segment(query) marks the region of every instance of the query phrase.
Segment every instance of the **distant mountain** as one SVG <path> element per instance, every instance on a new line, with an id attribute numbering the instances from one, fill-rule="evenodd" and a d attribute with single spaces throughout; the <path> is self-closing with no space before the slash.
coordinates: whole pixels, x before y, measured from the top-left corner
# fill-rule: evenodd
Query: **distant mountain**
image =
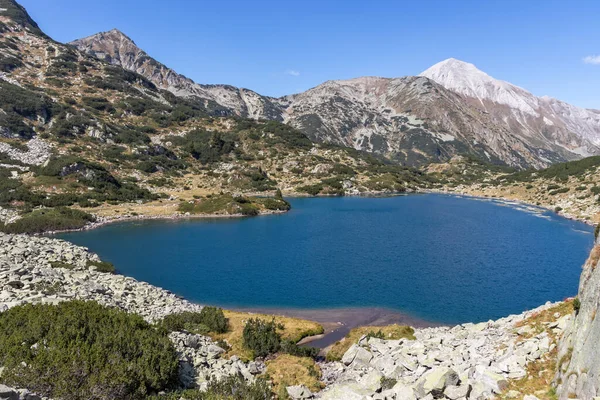
<path id="1" fill-rule="evenodd" d="M 112 30 L 72 42 L 78 49 L 144 76 L 160 88 L 168 90 L 178 96 L 195 98 L 216 115 L 235 115 L 257 119 L 281 120 L 301 130 L 313 140 L 338 144 L 381 154 L 408 165 L 417 165 L 447 160 L 458 154 L 472 155 L 489 162 L 522 168 L 531 167 L 542 168 L 554 163 L 600 154 L 600 111 L 581 109 L 555 99 L 539 98 L 512 84 L 494 79 L 470 64 L 452 58 L 436 64 L 417 77 L 391 78 L 366 77 L 343 81 L 329 81 L 305 92 L 276 99 L 249 90 L 226 85 L 210 85 L 198 84 L 153 59 L 120 31 Z"/>
<path id="2" fill-rule="evenodd" d="M 584 156 L 598 153 L 598 145 L 600 145 L 600 111 L 580 108 L 549 97 L 537 97 L 524 89 L 504 81 L 495 79 L 478 69 L 472 64 L 454 59 L 449 59 L 438 63 L 420 74 L 431 79 L 448 89 L 463 95 L 470 104 L 488 113 L 496 124 L 504 124 L 513 132 L 529 138 L 552 142 L 574 153 Z"/>
<path id="3" fill-rule="evenodd" d="M 215 103 L 220 107 L 213 107 L 216 114 L 224 115 L 235 115 L 257 119 L 262 118 L 276 120 L 281 120 L 281 111 L 279 105 L 275 103 L 273 99 L 260 95 L 253 91 L 228 85 L 201 85 L 178 73 L 152 58 L 144 51 L 137 46 L 134 41 L 117 29 L 100 33 L 68 43 L 82 51 L 86 52 L 110 63 L 138 73 L 147 78 L 160 88 L 168 90 L 178 96 L 195 97 L 208 105 L 210 101 Z"/>

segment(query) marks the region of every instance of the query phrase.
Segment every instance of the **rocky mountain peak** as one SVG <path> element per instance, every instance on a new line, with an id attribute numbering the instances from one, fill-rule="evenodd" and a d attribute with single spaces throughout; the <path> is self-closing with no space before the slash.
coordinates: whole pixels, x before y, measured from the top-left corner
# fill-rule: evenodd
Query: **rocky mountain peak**
<path id="1" fill-rule="evenodd" d="M 434 65 L 420 74 L 433 80 L 450 90 L 454 91 L 468 97 L 472 97 L 481 101 L 489 100 L 493 102 L 509 106 L 530 115 L 537 115 L 538 102 L 536 97 L 522 88 L 501 80 L 496 79 L 477 68 L 474 64 L 451 58 Z"/>
<path id="2" fill-rule="evenodd" d="M 46 36 L 41 30 L 38 25 L 29 15 L 24 7 L 13 0 L 0 0 L 0 22 L 5 23 L 13 22 L 17 29 L 23 29 L 40 36 Z"/>

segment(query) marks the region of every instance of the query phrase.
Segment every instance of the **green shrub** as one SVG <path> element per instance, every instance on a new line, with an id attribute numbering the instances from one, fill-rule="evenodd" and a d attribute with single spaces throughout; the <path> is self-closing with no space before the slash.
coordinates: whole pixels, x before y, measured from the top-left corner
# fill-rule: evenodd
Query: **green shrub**
<path id="1" fill-rule="evenodd" d="M 315 184 L 313 185 L 308 185 L 299 187 L 296 189 L 300 192 L 304 192 L 314 196 L 318 195 L 323 189 L 323 188 L 322 184 Z"/>
<path id="2" fill-rule="evenodd" d="M 600 224 L 599 224 L 597 225 L 596 226 L 594 232 L 595 239 L 597 239 L 600 232 Z"/>
<path id="3" fill-rule="evenodd" d="M 257 206 L 253 204 L 245 203 L 246 204 L 241 204 L 240 209 L 240 213 L 245 216 L 255 216 L 259 214 L 259 210 Z"/>
<path id="4" fill-rule="evenodd" d="M 294 356 L 301 357 L 305 357 L 316 358 L 320 351 L 320 349 L 315 347 L 305 346 L 300 346 L 291 340 L 283 339 L 281 342 L 280 351 Z"/>
<path id="5" fill-rule="evenodd" d="M 53 268 L 64 268 L 70 270 L 74 269 L 76 267 L 72 264 L 71 264 L 59 261 L 53 261 L 55 262 L 50 262 L 50 266 Z"/>
<path id="6" fill-rule="evenodd" d="M 24 215 L 21 219 L 9 224 L 0 224 L 0 231 L 17 234 L 22 233 L 41 233 L 49 231 L 54 231 L 80 229 L 90 222 L 94 222 L 95 218 L 91 215 L 82 211 L 63 207 L 59 207 L 52 209 L 41 209 L 35 210 L 30 213 Z"/>
<path id="7" fill-rule="evenodd" d="M 228 331 L 229 325 L 228 319 L 225 317 L 222 309 L 217 307 L 205 306 L 200 313 L 200 318 L 201 322 L 209 328 L 211 332 L 220 333 L 224 333 Z"/>
<path id="8" fill-rule="evenodd" d="M 257 318 L 248 320 L 243 331 L 243 339 L 244 347 L 253 351 L 254 357 L 263 357 L 275 353 L 280 350 L 281 342 L 281 337 L 277 330 L 279 327 L 275 320 L 267 321 Z"/>
<path id="9" fill-rule="evenodd" d="M 575 312 L 576 316 L 579 312 L 581 307 L 581 302 L 578 297 L 575 297 L 573 301 L 573 308 Z"/>
<path id="10" fill-rule="evenodd" d="M 94 261 L 88 260 L 87 263 L 87 267 L 95 267 L 97 272 L 106 273 L 111 273 L 111 274 L 115 273 L 115 268 L 113 264 L 109 262 L 99 261 Z"/>
<path id="11" fill-rule="evenodd" d="M 178 361 L 172 344 L 164 331 L 157 330 L 138 316 L 102 306 L 93 302 L 72 301 L 53 305 L 42 304 L 18 306 L 0 314 L 0 363 L 4 368 L 2 378 L 4 384 L 25 387 L 42 395 L 66 400 L 93 399 L 141 399 L 170 387 L 177 381 Z"/>
<path id="12" fill-rule="evenodd" d="M 217 381 L 211 381 L 208 385 L 207 390 L 203 392 L 198 390 L 190 390 L 178 391 L 149 398 L 155 400 L 179 400 L 183 399 L 190 400 L 268 400 L 273 399 L 270 383 L 261 376 L 252 383 L 246 382 L 244 378 L 239 375 L 232 375 Z"/>
<path id="13" fill-rule="evenodd" d="M 290 203 L 289 203 L 281 198 L 276 197 L 275 199 L 270 198 L 260 199 L 259 201 L 263 204 L 265 208 L 269 210 L 273 210 L 286 211 L 290 209 L 291 207 Z"/>
<path id="14" fill-rule="evenodd" d="M 159 325 L 168 331 L 181 331 L 185 330 L 194 333 L 205 334 L 209 332 L 220 333 L 226 333 L 229 327 L 229 323 L 221 308 L 207 306 L 202 309 L 200 313 L 188 311 L 165 316 Z"/>

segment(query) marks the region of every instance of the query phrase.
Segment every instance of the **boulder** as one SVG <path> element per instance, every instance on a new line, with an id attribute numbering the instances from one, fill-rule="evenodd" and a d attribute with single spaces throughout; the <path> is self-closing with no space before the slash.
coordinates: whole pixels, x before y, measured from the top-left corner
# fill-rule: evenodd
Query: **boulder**
<path id="1" fill-rule="evenodd" d="M 463 385 L 457 386 L 453 385 L 447 386 L 444 390 L 444 394 L 447 398 L 451 400 L 455 400 L 459 399 L 466 398 L 470 390 L 470 385 L 465 384 Z"/>
<path id="2" fill-rule="evenodd" d="M 309 399 L 313 397 L 312 393 L 306 386 L 302 385 L 297 385 L 295 386 L 287 386 L 286 390 L 291 399 L 295 400 L 302 399 Z"/>
<path id="3" fill-rule="evenodd" d="M 459 378 L 455 371 L 446 367 L 436 367 L 423 375 L 417 382 L 415 390 L 419 398 L 422 398 L 431 393 L 434 397 L 439 397 L 444 393 L 444 389 L 448 386 L 457 385 Z"/>
<path id="4" fill-rule="evenodd" d="M 19 392 L 5 385 L 1 384 L 0 385 L 0 400 L 19 400 Z"/>
<path id="5" fill-rule="evenodd" d="M 405 385 L 401 383 L 397 383 L 391 390 L 395 393 L 395 399 L 398 400 L 415 400 L 418 398 L 417 397 L 414 390 L 411 386 Z"/>

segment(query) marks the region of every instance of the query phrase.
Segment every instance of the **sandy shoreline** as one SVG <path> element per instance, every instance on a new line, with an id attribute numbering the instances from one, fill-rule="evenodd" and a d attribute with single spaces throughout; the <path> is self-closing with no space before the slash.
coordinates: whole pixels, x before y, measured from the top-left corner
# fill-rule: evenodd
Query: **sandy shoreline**
<path id="1" fill-rule="evenodd" d="M 442 326 L 443 324 L 423 320 L 399 311 L 376 307 L 351 307 L 316 309 L 300 309 L 276 307 L 238 307 L 229 309 L 234 311 L 265 314 L 298 318 L 304 319 L 320 323 L 325 330 L 324 334 L 303 339 L 299 344 L 307 344 L 314 347 L 325 348 L 346 336 L 351 329 L 361 326 L 384 326 L 393 324 L 406 325 L 419 328 Z"/>

